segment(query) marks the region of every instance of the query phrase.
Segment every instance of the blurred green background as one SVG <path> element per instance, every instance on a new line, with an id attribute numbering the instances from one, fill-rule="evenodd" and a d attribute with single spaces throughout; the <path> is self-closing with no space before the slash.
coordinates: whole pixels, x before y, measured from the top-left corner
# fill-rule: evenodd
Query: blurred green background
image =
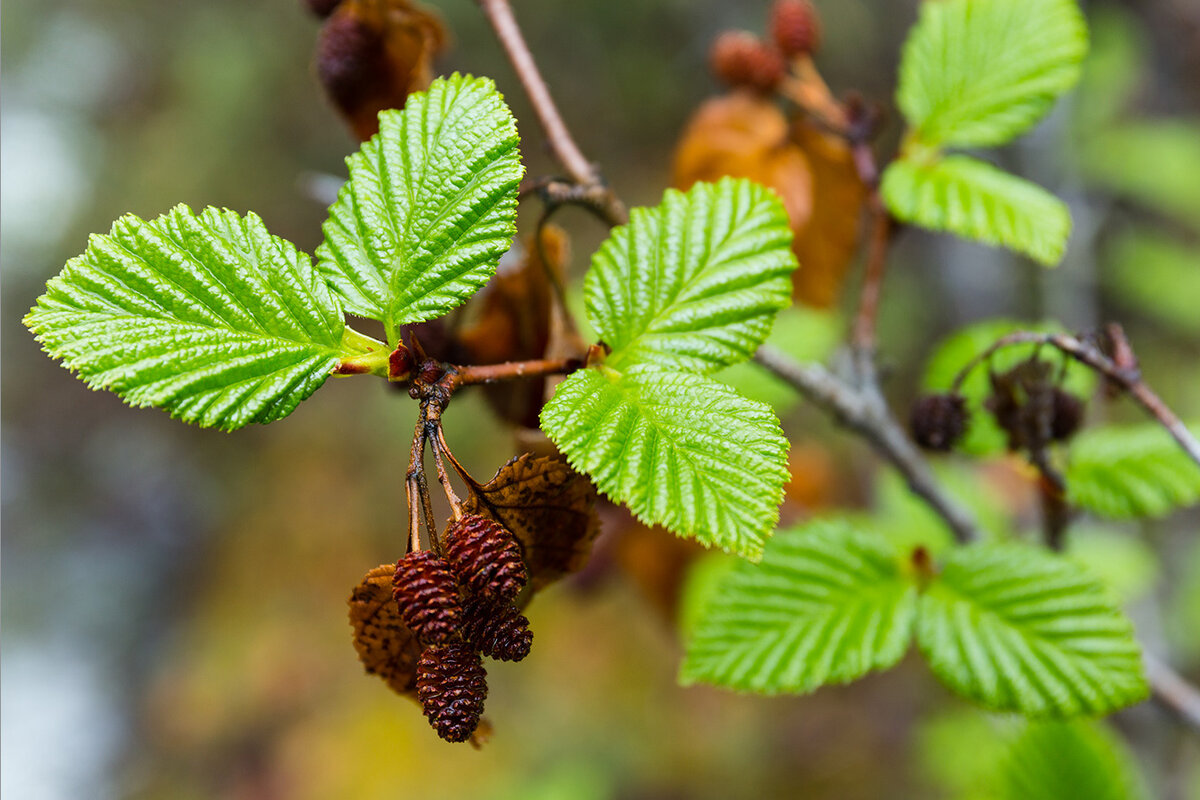
<path id="1" fill-rule="evenodd" d="M 124 211 L 152 217 L 178 202 L 259 212 L 273 232 L 313 251 L 325 210 L 312 193 L 356 146 L 320 92 L 310 62 L 318 24 L 297 1 L 156 3 L 145 0 L 18 0 L 4 4 L 2 38 L 2 192 L 3 790 L 9 798 L 580 798 L 847 798 L 986 797 L 986 763 L 1004 740 L 1005 727 L 949 697 L 917 663 L 807 698 L 771 700 L 674 685 L 679 651 L 674 599 L 685 553 L 664 534 L 632 529 L 613 512 L 587 572 L 540 595 L 529 609 L 537 642 L 525 663 L 489 665 L 492 742 L 481 751 L 440 743 L 413 704 L 362 673 L 350 643 L 344 600 L 365 570 L 396 558 L 404 549 L 403 472 L 415 407 L 370 381 L 332 381 L 283 424 L 226 434 L 190 428 L 85 387 L 45 357 L 19 321 L 49 277 Z M 1073 329 L 1119 318 L 1140 352 L 1147 380 L 1187 419 L 1200 415 L 1200 3 L 1193 0 L 1087 3 L 1094 49 L 1083 85 L 1030 135 L 1000 155 L 1006 166 L 1066 198 L 1076 222 L 1065 265 L 1052 272 L 1000 251 L 910 231 L 895 250 L 881 323 L 889 392 L 901 409 L 913 395 L 932 343 L 961 323 L 991 317 L 1054 318 Z M 707 73 L 707 46 L 723 28 L 763 29 L 767 3 L 676 0 L 637 2 L 518 0 L 515 10 L 580 146 L 630 204 L 654 203 L 669 180 L 673 143 L 695 104 L 719 89 Z M 1143 639 L 1195 678 L 1200 676 L 1200 518 L 1194 510 L 1153 525 L 1085 524 L 1079 535 L 1104 541 L 1117 578 L 1135 578 L 1126 595 Z M 799 459 L 787 516 L 837 504 L 863 507 L 894 521 L 916 513 L 861 446 L 775 390 Z M 827 35 L 818 62 L 836 93 L 854 88 L 889 107 L 900 41 L 917 14 L 914 0 L 818 0 Z M 453 40 L 436 68 L 494 76 L 517 112 L 529 175 L 555 173 L 521 92 L 473 1 L 436 0 Z M 1200 746 L 1148 703 L 1113 720 L 1157 797 L 1200 798 Z M 446 417 L 452 447 L 482 479 L 515 453 L 512 435 L 468 395 Z M 581 212 L 558 215 L 573 235 L 575 276 L 604 232 Z M 1003 463 L 986 476 L 1008 513 L 1028 508 Z M 1129 406 L 1093 404 L 1093 419 L 1137 418 Z M 900 136 L 894 112 L 882 146 Z"/>

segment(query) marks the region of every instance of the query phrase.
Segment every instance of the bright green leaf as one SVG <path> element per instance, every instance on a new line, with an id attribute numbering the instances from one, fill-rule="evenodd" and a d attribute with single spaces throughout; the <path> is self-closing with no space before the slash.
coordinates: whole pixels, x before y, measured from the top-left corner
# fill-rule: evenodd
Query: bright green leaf
<path id="1" fill-rule="evenodd" d="M 775 315 L 791 301 L 790 274 L 796 267 L 786 213 L 779 199 L 763 186 L 743 179 L 725 178 L 716 184 L 698 183 L 685 193 L 668 189 L 659 207 L 632 209 L 629 224 L 616 228 L 595 255 L 584 284 L 588 315 L 602 341 L 614 350 L 608 362 L 617 370 L 628 364 L 647 363 L 705 373 L 748 359 L 768 335 Z"/>
<path id="2" fill-rule="evenodd" d="M 359 337 L 347 337 L 341 307 L 307 257 L 287 241 L 269 234 L 259 217 L 208 208 L 198 216 L 182 205 L 149 222 L 129 214 L 115 222 L 110 234 L 93 236 L 85 253 L 69 262 L 24 320 L 48 352 L 93 387 L 112 390 L 132 405 L 161 407 L 184 421 L 231 430 L 253 422 L 267 423 L 284 417 L 323 383 L 341 357 L 363 352 Z"/>
<path id="3" fill-rule="evenodd" d="M 1200 502 L 1200 468 L 1161 426 L 1155 423 L 1145 423 L 1134 426 L 1098 428 L 1082 432 L 1072 441 L 1066 475 L 1069 502 L 1104 517 L 1117 518 L 1161 517 L 1177 509 Z"/>
<path id="4" fill-rule="evenodd" d="M 1000 245 L 1025 254 L 1048 266 L 1056 265 L 1064 254 L 1071 227 L 1070 213 L 1063 202 L 1040 187 L 977 159 L 965 156 L 948 156 L 927 164 L 903 159 L 892 162 L 885 171 L 881 188 L 886 205 L 896 218 L 931 230 L 948 232 L 990 245 Z"/>
<path id="5" fill-rule="evenodd" d="M 515 120 L 490 80 L 457 75 L 435 81 L 426 92 L 410 94 L 404 108 L 380 113 L 380 131 L 347 160 L 350 179 L 344 184 L 324 226 L 325 240 L 317 251 L 320 269 L 343 298 L 347 312 L 384 321 L 393 342 L 399 325 L 439 317 L 465 301 L 494 274 L 498 258 L 508 249 L 515 231 L 516 188 L 522 175 Z"/>
<path id="6" fill-rule="evenodd" d="M 917 627 L 918 644 L 936 675 L 960 695 L 994 709 L 1012 711 L 1040 717 L 1107 713 L 1137 702 L 1148 696 L 1139 647 L 1134 639 L 1132 627 L 1101 583 L 1074 563 L 1039 548 L 1014 544 L 982 544 L 959 548 L 948 557 L 941 574 L 922 597 Z"/>
<path id="7" fill-rule="evenodd" d="M 661 524 L 676 533 L 751 558 L 757 558 L 776 521 L 787 475 L 787 441 L 771 408 L 744 398 L 710 378 L 690 373 L 664 373 L 648 367 L 627 369 L 623 374 L 604 367 L 580 370 L 561 383 L 540 416 L 542 427 L 576 469 L 590 476 L 601 492 L 626 505 L 646 524 Z"/>
<path id="8" fill-rule="evenodd" d="M 709 599 L 687 645 L 680 681 L 686 685 L 699 682 L 766 694 L 811 692 L 822 685 L 852 681 L 873 670 L 886 669 L 898 662 L 910 645 L 917 606 L 917 586 L 901 569 L 901 556 L 886 540 L 837 521 L 819 521 L 775 535 L 767 545 L 761 564 L 740 562 Z"/>
<path id="9" fill-rule="evenodd" d="M 990 146 L 1004 144 L 1033 125 L 1047 112 L 1058 96 L 1076 84 L 1087 49 L 1087 26 L 1075 0 L 945 0 L 922 3 L 919 21 L 906 40 L 901 61 L 897 103 L 923 145 Z"/>
<path id="10" fill-rule="evenodd" d="M 1096 723 L 1076 720 L 1069 722 L 1031 722 L 1012 744 L 994 782 L 1000 800 L 1062 800 L 1066 798 L 1086 798 L 1090 800 L 1143 800 L 1149 796 L 1131 756 L 1111 732 Z"/>
<path id="11" fill-rule="evenodd" d="M 1047 322 L 1022 322 L 1005 319 L 991 319 L 965 326 L 943 340 L 928 361 L 923 384 L 928 391 L 948 391 L 962 368 L 1004 336 L 1019 330 L 1050 333 L 1063 331 L 1060 325 Z M 989 394 L 988 363 L 975 367 L 959 388 L 966 399 L 970 416 L 970 424 L 966 434 L 956 449 L 975 455 L 988 455 L 1005 449 L 1006 437 L 984 406 L 984 401 Z M 1063 387 L 1084 400 L 1093 393 L 1097 381 L 1095 373 L 1080 363 L 1042 348 L 1043 357 L 1060 362 L 1063 370 Z M 1037 352 L 1037 344 L 1006 346 L 996 352 L 989 361 L 995 372 L 1007 371 Z"/>

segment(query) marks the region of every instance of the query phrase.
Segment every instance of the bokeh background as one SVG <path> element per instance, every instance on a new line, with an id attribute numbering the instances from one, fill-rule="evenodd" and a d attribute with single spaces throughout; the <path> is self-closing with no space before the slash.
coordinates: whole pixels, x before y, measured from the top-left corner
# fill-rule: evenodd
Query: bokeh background
<path id="1" fill-rule="evenodd" d="M 189 427 L 86 388 L 44 356 L 19 322 L 48 278 L 123 212 L 154 216 L 178 202 L 258 211 L 272 230 L 311 252 L 320 241 L 321 191 L 357 145 L 321 94 L 311 64 L 318 23 L 297 1 L 164 3 L 141 0 L 14 0 L 4 4 L 2 36 L 2 529 L 2 792 L 13 800 L 64 798 L 579 798 L 861 798 L 978 797 L 984 765 L 1002 745 L 1000 723 L 950 698 L 914 659 L 885 674 L 803 698 L 769 700 L 677 685 L 679 586 L 693 551 L 610 512 L 590 567 L 538 597 L 529 610 L 537 640 L 525 663 L 489 666 L 494 740 L 481 751 L 440 743 L 413 705 L 363 673 L 351 646 L 344 601 L 364 571 L 401 554 L 405 535 L 402 482 L 414 405 L 370 381 L 332 381 L 284 423 L 226 434 Z M 924 359 L 939 337 L 964 322 L 997 316 L 1058 319 L 1072 329 L 1119 318 L 1140 351 L 1147 380 L 1188 419 L 1200 417 L 1200 4 L 1193 0 L 1084 3 L 1093 27 L 1093 52 L 1083 85 L 1031 134 L 998 155 L 1003 164 L 1068 199 L 1076 225 L 1065 265 L 1051 272 L 1000 251 L 910 231 L 895 249 L 881 322 L 889 392 L 900 409 L 914 395 Z M 763 29 L 767 3 L 711 0 L 519 0 L 516 13 L 580 144 L 629 203 L 654 203 L 670 180 L 672 149 L 691 110 L 719 89 L 707 71 L 707 46 L 723 28 Z M 1200 518 L 1194 509 L 1153 525 L 1082 525 L 1117 578 L 1145 641 L 1200 679 Z M 816 412 L 780 397 L 796 454 L 786 516 L 846 505 L 927 524 L 869 454 Z M 818 0 L 827 32 L 818 63 L 837 93 L 853 87 L 890 108 L 900 41 L 917 14 L 915 0 Z M 519 116 L 529 174 L 555 173 L 521 92 L 473 2 L 435 0 L 453 39 L 437 68 L 494 76 Z M 1157 797 L 1200 798 L 1200 745 L 1150 703 L 1113 720 Z M 446 416 L 451 446 L 482 479 L 516 452 L 512 434 L 474 397 L 463 395 Z M 1030 505 L 1010 464 L 996 462 L 985 476 L 1000 510 L 1020 520 Z M 581 211 L 558 215 L 573 236 L 575 277 L 604 232 Z M 835 310 L 810 326 L 814 339 L 836 337 L 844 317 Z M 1094 419 L 1137 418 L 1127 405 L 1093 407 Z M 900 135 L 894 112 L 883 147 Z"/>

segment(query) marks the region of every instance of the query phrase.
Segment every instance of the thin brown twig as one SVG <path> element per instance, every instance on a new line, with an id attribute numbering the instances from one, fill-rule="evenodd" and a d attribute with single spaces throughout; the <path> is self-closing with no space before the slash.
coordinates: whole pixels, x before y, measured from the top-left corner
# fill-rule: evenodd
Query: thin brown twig
<path id="1" fill-rule="evenodd" d="M 422 508 L 426 511 L 425 522 L 432 538 L 434 520 L 425 481 L 423 466 L 425 439 L 425 426 L 423 411 L 415 428 L 410 456 L 410 460 L 405 480 L 407 501 L 409 514 L 409 551 L 414 552 L 421 550 L 419 531 L 421 522 Z"/>
<path id="2" fill-rule="evenodd" d="M 528 96 L 554 154 L 575 181 L 582 184 L 598 184 L 600 180 L 594 165 L 582 154 L 561 117 L 517 23 L 508 0 L 479 0 L 479 4 L 492 27 Z"/>
<path id="3" fill-rule="evenodd" d="M 871 225 L 865 271 L 852 333 L 852 346 L 862 352 L 873 353 L 876 345 L 876 330 L 879 305 L 887 262 L 887 253 L 890 243 L 893 226 L 891 218 L 876 194 L 869 203 L 871 211 Z"/>
<path id="4" fill-rule="evenodd" d="M 529 377 L 538 377 L 556 374 L 568 374 L 581 368 L 585 363 L 582 358 L 554 358 L 481 365 L 457 366 L 450 369 L 440 383 L 450 394 L 462 386 L 483 384 Z"/>

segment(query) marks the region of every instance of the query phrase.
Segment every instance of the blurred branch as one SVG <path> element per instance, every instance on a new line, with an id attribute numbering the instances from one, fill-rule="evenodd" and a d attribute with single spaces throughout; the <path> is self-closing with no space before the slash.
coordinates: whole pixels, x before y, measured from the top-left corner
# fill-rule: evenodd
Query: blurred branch
<path id="1" fill-rule="evenodd" d="M 1152 688 L 1154 699 L 1165 708 L 1177 716 L 1180 721 L 1196 730 L 1200 730 L 1200 689 L 1192 685 L 1167 664 L 1149 653 L 1144 653 L 1144 661 L 1147 678 Z"/>
<path id="2" fill-rule="evenodd" d="M 947 523 L 959 542 L 966 543 L 980 538 L 978 527 L 969 511 L 944 491 L 936 481 L 925 459 L 890 412 L 872 375 L 858 387 L 851 386 L 820 365 L 799 363 L 773 347 L 763 345 L 754 356 L 756 362 L 796 389 L 808 399 L 831 415 L 841 424 L 865 438 L 877 452 L 900 472 L 913 492 L 927 502 Z"/>

